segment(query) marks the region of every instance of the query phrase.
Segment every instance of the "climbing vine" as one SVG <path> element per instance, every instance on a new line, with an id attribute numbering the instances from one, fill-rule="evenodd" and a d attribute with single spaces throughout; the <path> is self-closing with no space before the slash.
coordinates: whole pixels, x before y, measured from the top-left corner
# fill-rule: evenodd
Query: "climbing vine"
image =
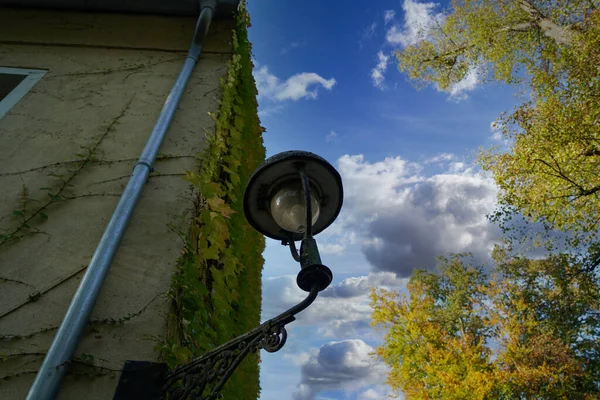
<path id="1" fill-rule="evenodd" d="M 48 186 L 40 189 L 48 194 L 44 202 L 32 197 L 27 186 L 23 183 L 18 203 L 18 207 L 12 211 L 12 218 L 17 222 L 8 228 L 0 228 L 0 246 L 16 241 L 33 234 L 48 234 L 41 230 L 37 225 L 48 220 L 47 210 L 55 203 L 74 198 L 76 196 L 68 196 L 67 191 L 73 187 L 72 183 L 85 167 L 97 160 L 97 151 L 104 140 L 127 111 L 133 99 L 133 97 L 116 117 L 111 121 L 103 133 L 89 146 L 81 146 L 82 152 L 76 154 L 77 159 L 67 164 L 66 171 L 62 173 L 49 173 L 48 175 L 52 180 Z"/>
<path id="2" fill-rule="evenodd" d="M 159 346 L 169 366 L 174 367 L 258 325 L 260 321 L 262 256 L 264 238 L 247 224 L 243 212 L 243 197 L 245 185 L 251 174 L 265 157 L 262 135 L 263 130 L 257 115 L 256 86 L 252 75 L 251 48 L 247 35 L 249 16 L 242 3 L 233 35 L 234 54 L 228 64 L 226 77 L 221 81 L 222 97 L 218 115 L 214 115 L 215 130 L 196 172 L 188 172 L 186 178 L 195 188 L 195 206 L 188 230 L 179 233 L 186 243 L 178 262 L 178 268 L 172 279 L 170 294 L 173 301 L 168 333 Z M 257 399 L 260 389 L 258 383 L 258 354 L 247 358 L 232 377 L 223 392 L 224 398 L 239 399 Z"/>

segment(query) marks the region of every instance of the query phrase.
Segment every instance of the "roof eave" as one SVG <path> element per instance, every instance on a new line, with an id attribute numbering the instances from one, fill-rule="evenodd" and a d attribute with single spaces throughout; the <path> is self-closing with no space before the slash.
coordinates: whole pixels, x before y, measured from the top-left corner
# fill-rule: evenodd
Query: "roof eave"
<path id="1" fill-rule="evenodd" d="M 94 12 L 105 12 L 147 14 L 174 16 L 198 17 L 200 10 L 200 5 L 198 0 L 0 0 L 0 7 L 29 8 L 49 9 L 69 11 Z M 215 18 L 231 18 L 237 9 L 240 0 L 218 0 Z"/>

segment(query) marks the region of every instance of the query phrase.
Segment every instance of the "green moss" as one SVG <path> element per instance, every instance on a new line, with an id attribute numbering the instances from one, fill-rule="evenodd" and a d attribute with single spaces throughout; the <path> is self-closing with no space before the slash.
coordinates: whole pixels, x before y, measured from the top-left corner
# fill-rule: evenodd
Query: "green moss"
<path id="1" fill-rule="evenodd" d="M 170 367 L 181 364 L 251 329 L 260 323 L 261 295 L 261 276 L 263 263 L 264 237 L 248 225 L 243 214 L 243 196 L 246 182 L 253 171 L 266 158 L 262 138 L 263 129 L 257 115 L 256 86 L 252 75 L 251 48 L 247 35 L 249 16 L 242 6 L 239 13 L 233 37 L 234 54 L 228 65 L 227 76 L 221 81 L 222 97 L 218 115 L 214 117 L 216 126 L 215 133 L 209 140 L 209 146 L 203 155 L 197 172 L 188 172 L 186 178 L 196 189 L 198 196 L 197 208 L 187 232 L 182 232 L 186 245 L 178 262 L 178 269 L 173 278 L 170 292 L 173 300 L 168 333 L 159 348 Z M 260 391 L 258 377 L 258 355 L 249 355 L 223 389 L 224 399 L 257 399 Z"/>

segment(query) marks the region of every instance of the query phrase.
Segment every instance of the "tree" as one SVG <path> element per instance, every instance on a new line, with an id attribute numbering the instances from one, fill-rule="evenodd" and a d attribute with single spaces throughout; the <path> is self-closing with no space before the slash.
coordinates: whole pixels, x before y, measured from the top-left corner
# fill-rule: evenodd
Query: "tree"
<path id="1" fill-rule="evenodd" d="M 407 295 L 380 289 L 372 292 L 373 324 L 386 328 L 384 343 L 376 351 L 390 368 L 388 383 L 393 389 L 402 391 L 407 399 L 591 399 L 600 396 L 600 289 L 597 277 L 585 262 L 568 255 L 556 255 L 544 260 L 532 260 L 511 256 L 506 251 L 496 250 L 494 257 L 498 274 L 488 277 L 465 256 L 441 257 L 439 274 L 418 270 L 409 281 Z"/>
<path id="2" fill-rule="evenodd" d="M 512 112 L 504 114 L 496 121 L 512 144 L 508 152 L 493 150 L 482 153 L 480 160 L 484 169 L 492 171 L 501 190 L 499 200 L 504 210 L 517 210 L 532 221 L 543 221 L 554 228 L 595 235 L 600 225 L 600 0 L 453 0 L 450 12 L 422 32 L 421 40 L 397 53 L 400 68 L 418 85 L 433 84 L 443 90 L 448 90 L 475 70 L 485 80 L 518 85 L 523 91 L 523 103 Z"/>

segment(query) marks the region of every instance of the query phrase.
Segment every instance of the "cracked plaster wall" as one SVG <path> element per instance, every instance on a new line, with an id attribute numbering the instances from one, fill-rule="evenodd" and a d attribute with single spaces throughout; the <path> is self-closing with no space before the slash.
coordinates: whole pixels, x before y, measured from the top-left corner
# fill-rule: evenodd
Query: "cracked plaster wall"
<path id="1" fill-rule="evenodd" d="M 44 186 L 56 190 L 63 184 L 48 174 L 72 174 L 67 170 L 82 165 L 76 162 L 83 147 L 96 147 L 93 161 L 82 167 L 62 193 L 64 198 L 49 205 L 45 211 L 48 219 L 33 218 L 30 230 L 21 230 L 17 235 L 39 229 L 40 233 L 30 234 L 15 242 L 0 244 L 0 399 L 24 398 L 98 242 L 182 64 L 195 24 L 194 19 L 112 14 L 94 14 L 0 9 L 0 66 L 48 70 L 46 74 L 33 88 L 0 122 L 0 228 L 10 232 L 18 228 L 21 219 L 11 216 L 25 185 L 32 200 L 27 214 L 49 201 Z M 155 361 L 158 356 L 153 338 L 165 334 L 169 302 L 165 295 L 182 245 L 178 236 L 166 227 L 191 207 L 189 186 L 180 176 L 195 166 L 195 157 L 204 147 L 205 132 L 212 133 L 213 123 L 207 112 L 217 112 L 219 100 L 219 81 L 226 71 L 226 63 L 231 55 L 231 21 L 213 21 L 203 54 L 186 90 L 151 176 L 147 183 L 92 315 L 92 320 L 75 354 L 97 368 L 76 361 L 62 386 L 59 399 L 112 399 L 125 360 Z M 130 319 L 123 323 L 109 324 L 107 320 Z"/>

